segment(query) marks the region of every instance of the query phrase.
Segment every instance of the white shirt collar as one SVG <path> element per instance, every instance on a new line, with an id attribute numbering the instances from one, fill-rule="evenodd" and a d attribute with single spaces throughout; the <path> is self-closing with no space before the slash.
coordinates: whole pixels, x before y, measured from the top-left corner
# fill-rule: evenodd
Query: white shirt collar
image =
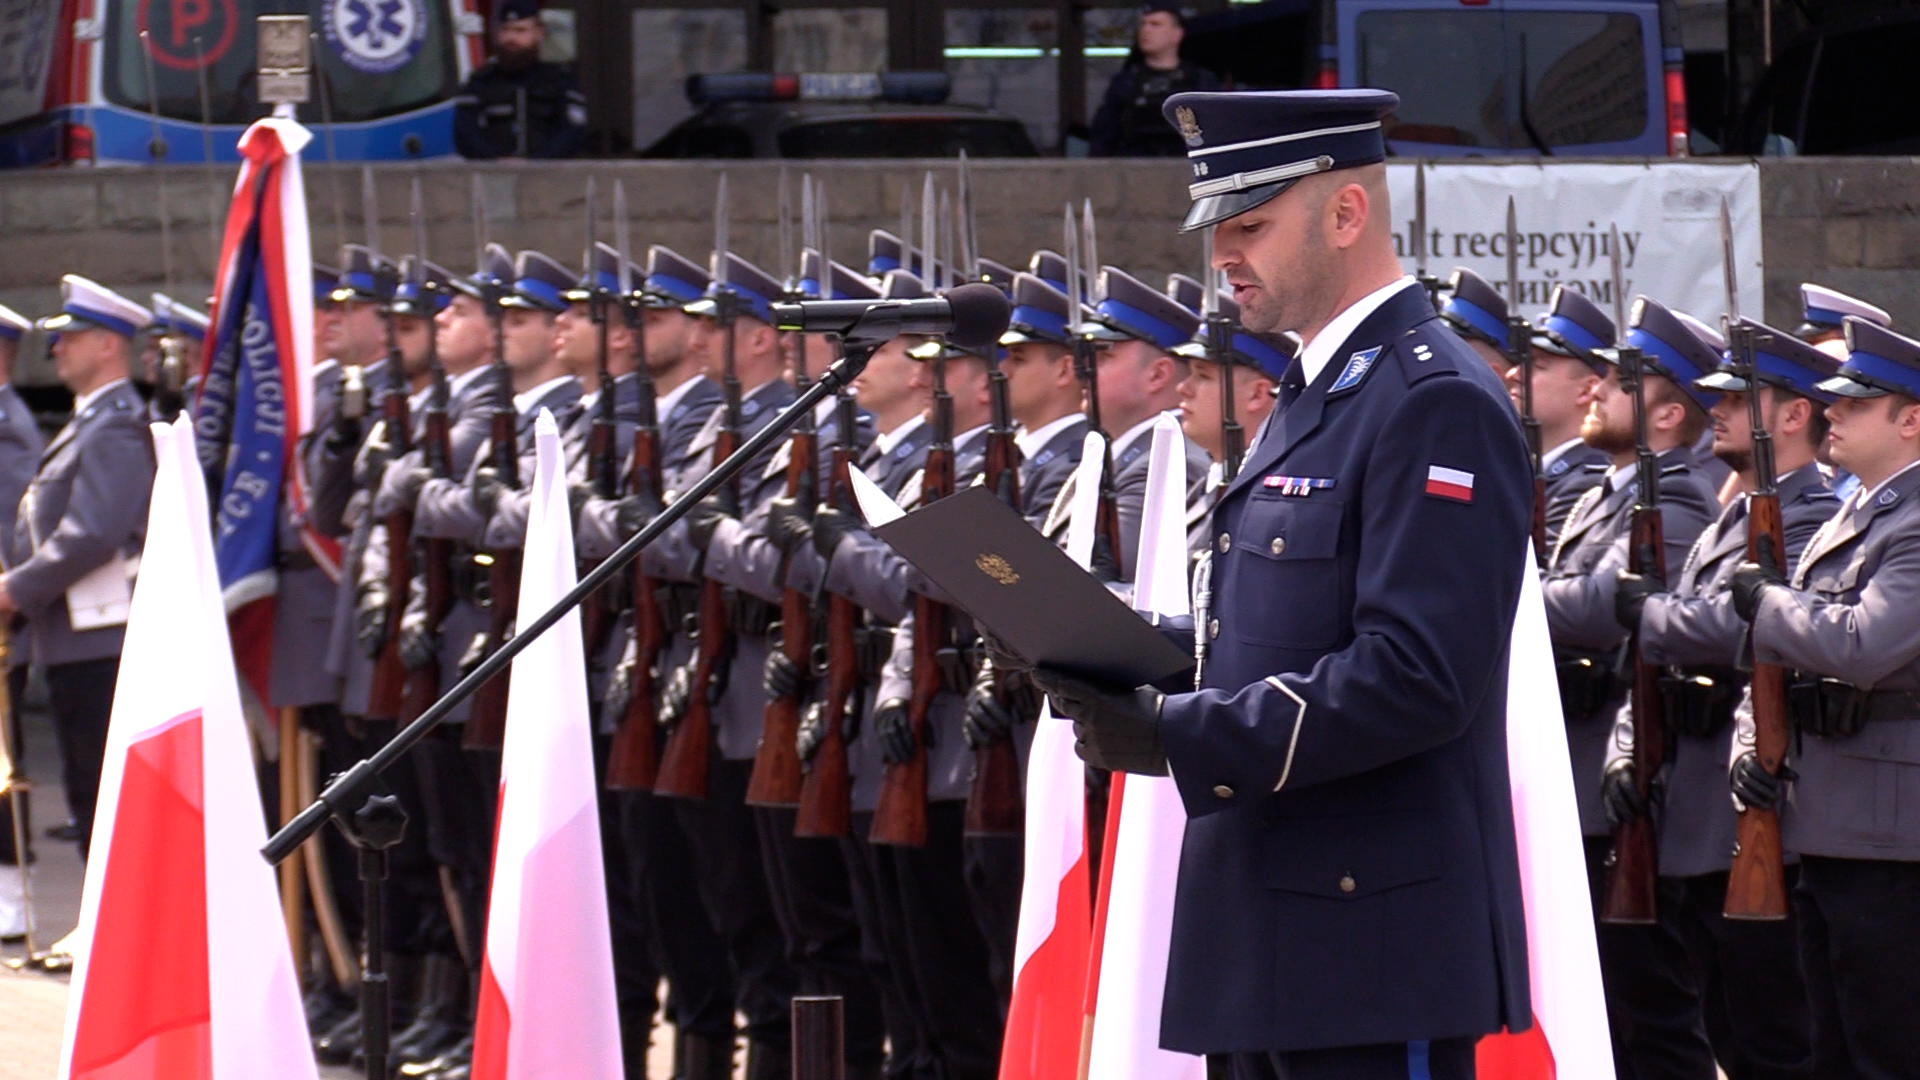
<path id="1" fill-rule="evenodd" d="M 665 394 L 656 396 L 656 415 L 670 417 L 673 411 L 694 386 L 706 380 L 703 375 L 697 375 L 683 381 Z"/>
<path id="2" fill-rule="evenodd" d="M 1300 360 L 1307 385 L 1312 385 L 1331 360 L 1335 350 L 1341 347 L 1365 319 L 1403 288 L 1416 283 L 1412 276 L 1403 276 L 1365 296 L 1338 314 L 1310 341 L 1305 344 L 1300 354 Z"/>
<path id="3" fill-rule="evenodd" d="M 551 379 L 528 390 L 515 395 L 513 399 L 516 412 L 523 415 L 533 409 L 550 391 L 574 378 L 570 374 Z"/>
<path id="4" fill-rule="evenodd" d="M 1583 444 L 1583 440 L 1577 436 L 1560 444 L 1542 455 L 1542 468 L 1550 466 L 1568 453 L 1575 447 Z"/>
<path id="5" fill-rule="evenodd" d="M 876 434 L 875 443 L 878 454 L 882 457 L 890 455 L 895 448 L 917 429 L 925 424 L 924 414 L 916 413 L 890 431 Z"/>
<path id="6" fill-rule="evenodd" d="M 1071 412 L 1032 431 L 1024 431 L 1016 437 L 1016 444 L 1022 452 L 1023 458 L 1031 458 L 1047 445 L 1053 437 L 1073 424 L 1084 419 L 1084 415 L 1079 412 Z"/>
<path id="7" fill-rule="evenodd" d="M 126 377 L 114 380 L 83 395 L 77 396 L 74 401 L 73 412 L 74 417 L 81 416 L 91 405 L 113 388 L 129 381 Z"/>
<path id="8" fill-rule="evenodd" d="M 832 417 L 837 404 L 835 396 L 829 395 L 816 404 L 814 411 L 814 421 L 816 428 L 826 425 Z"/>
<path id="9" fill-rule="evenodd" d="M 1151 431 L 1153 426 L 1162 414 L 1156 414 L 1136 424 L 1113 440 L 1111 453 L 1117 457 L 1125 452 L 1135 441 Z"/>
<path id="10" fill-rule="evenodd" d="M 483 363 L 465 372 L 455 376 L 449 380 L 449 397 L 456 397 L 462 393 L 483 374 L 487 372 L 489 365 Z"/>
<path id="11" fill-rule="evenodd" d="M 408 397 L 409 410 L 416 413 L 424 409 L 432 392 L 432 383 L 430 381 L 419 390 L 411 392 Z"/>

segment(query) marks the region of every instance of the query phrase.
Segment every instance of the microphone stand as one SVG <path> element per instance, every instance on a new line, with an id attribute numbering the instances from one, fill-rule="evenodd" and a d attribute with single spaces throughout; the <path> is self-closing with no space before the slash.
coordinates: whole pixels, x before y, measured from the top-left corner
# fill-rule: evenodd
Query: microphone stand
<path id="1" fill-rule="evenodd" d="M 352 833 L 355 813 L 375 775 L 389 768 L 483 684 L 507 667 L 531 643 L 608 582 L 703 499 L 734 478 L 746 465 L 788 432 L 821 401 L 847 388 L 863 369 L 873 350 L 854 346 L 881 343 L 896 335 L 898 313 L 876 304 L 876 319 L 859 321 L 842 335 L 849 348 L 802 395 L 584 577 L 551 607 L 532 620 L 378 750 L 332 779 L 316 799 L 277 831 L 262 849 L 263 856 L 275 865 L 291 855 L 331 817 Z"/>

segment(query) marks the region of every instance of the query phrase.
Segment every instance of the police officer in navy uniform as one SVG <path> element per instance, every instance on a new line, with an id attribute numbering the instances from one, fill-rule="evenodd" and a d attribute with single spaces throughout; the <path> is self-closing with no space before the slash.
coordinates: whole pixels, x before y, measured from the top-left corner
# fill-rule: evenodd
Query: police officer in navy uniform
<path id="1" fill-rule="evenodd" d="M 52 335 L 55 373 L 75 397 L 73 416 L 47 446 L 19 504 L 4 575 L 0 577 L 0 618 L 26 617 L 34 659 L 44 671 L 61 757 L 69 814 L 78 827 L 81 855 L 87 855 L 127 612 L 125 604 L 100 603 L 100 599 L 128 595 L 143 542 L 154 467 L 144 405 L 129 379 L 134 337 L 152 321 L 149 310 L 81 276 L 62 277 L 62 311 L 39 320 L 39 329 Z"/>
<path id="2" fill-rule="evenodd" d="M 564 66 L 538 58 L 545 31 L 540 18 L 541 0 L 503 0 L 494 7 L 494 57 L 472 74 L 455 99 L 454 138 L 457 151 L 467 159 L 550 159 L 576 156 L 585 147 L 587 104 L 573 73 Z"/>
<path id="3" fill-rule="evenodd" d="M 1638 487 L 1632 399 L 1621 388 L 1617 371 L 1608 372 L 1581 428 L 1584 441 L 1608 454 L 1611 463 L 1569 513 L 1548 560 L 1543 589 L 1569 743 L 1575 791 L 1596 910 L 1606 887 L 1613 836 L 1600 795 L 1609 738 L 1629 682 L 1617 668 L 1627 634 L 1614 613 L 1618 570 L 1627 565 L 1629 536 Z M 1625 339 L 1645 356 L 1643 387 L 1649 446 L 1657 456 L 1665 566 L 1676 575 L 1698 535 L 1720 512 L 1715 490 L 1697 470 L 1692 447 L 1709 425 L 1708 411 L 1719 395 L 1695 386 L 1696 379 L 1720 366 L 1720 354 L 1665 307 L 1640 296 L 1633 303 Z M 1687 1017 L 1680 992 L 1686 978 L 1686 956 L 1655 927 L 1601 924 L 1598 939 L 1616 1057 L 1624 1075 L 1637 1076 L 1663 1062 L 1683 1062 L 1685 1071 L 1649 1075 L 1711 1076 L 1711 1058 L 1697 1016 Z"/>
<path id="4" fill-rule="evenodd" d="M 1162 116 L 1163 105 L 1173 93 L 1218 90 L 1222 83 L 1212 72 L 1179 56 L 1185 29 L 1180 4 L 1158 0 L 1140 6 L 1133 50 L 1110 82 L 1091 124 L 1091 152 L 1096 156 L 1179 156 L 1185 150 L 1176 134 L 1168 129 Z"/>
<path id="5" fill-rule="evenodd" d="M 1680 965 L 1691 977 L 1676 979 L 1670 1007 L 1680 1018 L 1702 1021 L 1714 1058 L 1731 1078 L 1813 1076 L 1807 999 L 1791 921 L 1728 920 L 1722 915 L 1737 819 L 1726 793 L 1726 770 L 1745 678 L 1746 625 L 1735 611 L 1729 583 L 1747 552 L 1749 495 L 1755 484 L 1747 377 L 1731 360 L 1698 381 L 1703 388 L 1723 395 L 1710 410 L 1717 454 L 1734 468 L 1742 488 L 1700 536 L 1681 568 L 1670 568 L 1672 592 L 1650 577 L 1617 570 L 1616 615 L 1623 626 L 1636 631 L 1646 660 L 1666 666 L 1661 682 L 1670 742 L 1654 808 L 1640 799 L 1633 767 L 1631 711 L 1623 706 L 1609 751 L 1603 790 L 1609 820 L 1617 825 L 1651 811 L 1659 827 L 1658 934 L 1664 945 L 1691 958 Z M 1816 385 L 1839 368 L 1836 360 L 1780 331 L 1752 322 L 1764 420 L 1773 442 L 1787 566 L 1839 506 L 1815 457 L 1826 435 L 1825 407 L 1834 397 Z"/>
<path id="6" fill-rule="evenodd" d="M 1250 329 L 1299 332 L 1307 343 L 1283 379 L 1280 401 L 1213 510 L 1216 606 L 1194 620 L 1209 649 L 1197 690 L 1099 687 L 1045 668 L 1034 673 L 1062 713 L 1075 719 L 1082 755 L 1097 766 L 1173 775 L 1189 818 L 1181 860 L 1160 1041 L 1167 1049 L 1208 1054 L 1234 1077 L 1470 1078 L 1479 1035 L 1530 1025 L 1525 934 L 1506 768 L 1506 671 L 1511 628 L 1525 567 L 1532 494 L 1524 440 L 1497 378 L 1445 326 L 1393 253 L 1380 121 L 1398 102 L 1391 92 L 1359 90 L 1176 95 L 1167 113 L 1187 144 L 1194 174 L 1186 228 L 1214 228 L 1215 265 L 1226 271 Z"/>
<path id="7" fill-rule="evenodd" d="M 1912 914 L 1920 908 L 1920 819 L 1910 804 L 1920 766 L 1920 655 L 1913 612 L 1920 593 L 1920 399 L 1920 343 L 1857 317 L 1844 322 L 1849 355 L 1839 374 L 1818 387 L 1839 397 L 1828 409 L 1833 463 L 1859 477 L 1860 485 L 1810 542 L 1787 579 L 1777 567 L 1747 564 L 1735 572 L 1732 587 L 1737 612 L 1751 623 L 1753 660 L 1789 668 L 1789 707 L 1798 736 L 1789 744 L 1791 800 L 1784 802 L 1783 843 L 1801 858 L 1794 899 L 1813 1020 L 1814 1076 L 1872 1079 L 1920 1076 L 1920 1026 L 1913 1023 L 1913 1002 L 1920 999 L 1920 934 Z M 1781 779 L 1767 777 L 1747 752 L 1737 757 L 1732 776 L 1735 792 L 1747 806 L 1783 803 Z"/>

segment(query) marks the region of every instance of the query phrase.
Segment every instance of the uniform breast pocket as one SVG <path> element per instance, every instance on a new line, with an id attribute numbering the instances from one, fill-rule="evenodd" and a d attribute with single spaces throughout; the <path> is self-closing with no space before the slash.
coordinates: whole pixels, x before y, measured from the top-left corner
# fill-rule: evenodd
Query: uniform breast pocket
<path id="1" fill-rule="evenodd" d="M 1253 497 L 1240 517 L 1238 535 L 1233 538 L 1235 571 L 1230 588 L 1230 600 L 1240 611 L 1235 632 L 1244 641 L 1299 650 L 1323 649 L 1337 644 L 1345 631 L 1351 613 L 1343 577 L 1336 572 L 1345 504 L 1328 500 Z"/>

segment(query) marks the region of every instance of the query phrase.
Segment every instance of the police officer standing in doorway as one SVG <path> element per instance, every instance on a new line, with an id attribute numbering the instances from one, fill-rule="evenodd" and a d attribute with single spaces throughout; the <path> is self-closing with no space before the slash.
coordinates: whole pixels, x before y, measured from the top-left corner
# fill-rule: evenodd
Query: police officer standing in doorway
<path id="1" fill-rule="evenodd" d="M 1135 33 L 1135 47 L 1111 81 L 1092 122 L 1091 147 L 1093 156 L 1178 156 L 1186 152 L 1177 134 L 1167 126 L 1161 111 L 1169 96 L 1180 92 L 1219 90 L 1221 83 L 1212 72 L 1179 56 L 1185 30 L 1179 4 L 1164 2 L 1143 3 Z"/>
<path id="2" fill-rule="evenodd" d="M 454 135 L 457 151 L 467 159 L 550 159 L 576 156 L 584 145 L 587 118 L 586 101 L 571 70 L 538 56 L 546 32 L 540 18 L 540 0 L 502 0 L 495 8 L 494 56 L 471 76 L 455 100 Z"/>
<path id="3" fill-rule="evenodd" d="M 1214 266 L 1225 270 L 1249 329 L 1298 332 L 1306 343 L 1282 379 L 1278 404 L 1212 512 L 1216 608 L 1194 619 L 1208 649 L 1197 692 L 1094 685 L 1042 667 L 1034 677 L 1075 725 L 1083 757 L 1100 767 L 1173 776 L 1187 813 L 1160 1039 L 1165 1048 L 1203 1054 L 1237 1080 L 1471 1078 L 1479 1034 L 1530 1026 L 1525 937 L 1506 763 L 1506 678 L 1512 623 L 1524 575 L 1532 495 L 1525 441 L 1498 379 L 1445 325 L 1393 252 L 1380 120 L 1399 102 L 1389 91 L 1353 90 L 1175 95 L 1166 108 L 1195 164 L 1187 229 L 1214 229 Z"/>

